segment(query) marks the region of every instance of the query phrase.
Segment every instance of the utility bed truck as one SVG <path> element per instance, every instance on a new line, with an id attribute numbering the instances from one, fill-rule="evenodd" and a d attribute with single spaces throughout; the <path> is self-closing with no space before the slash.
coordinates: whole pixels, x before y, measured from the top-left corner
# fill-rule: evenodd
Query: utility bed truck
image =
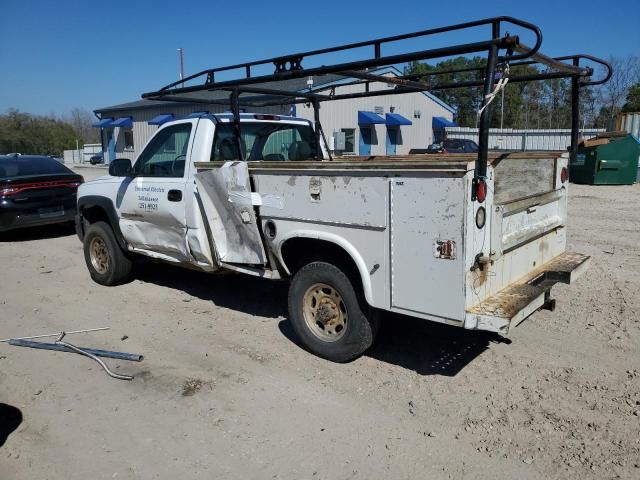
<path id="1" fill-rule="evenodd" d="M 144 98 L 219 102 L 219 92 L 230 92 L 231 113 L 206 115 L 167 122 L 155 134 L 133 162 L 121 158 L 111 163 L 108 176 L 83 184 L 78 191 L 77 231 L 84 243 L 85 261 L 94 281 L 113 286 L 129 279 L 136 254 L 208 272 L 232 271 L 275 280 L 289 279 L 289 317 L 300 340 L 311 352 L 333 361 L 347 361 L 363 353 L 374 342 L 380 311 L 390 311 L 473 330 L 484 330 L 505 334 L 540 308 L 554 308 L 549 289 L 557 282 L 571 283 L 588 267 L 588 256 L 566 251 L 568 154 L 545 152 L 494 154 L 487 152 L 488 105 L 498 86 L 495 70 L 528 58 L 554 68 L 535 79 L 571 77 L 574 89 L 574 123 L 579 87 L 590 82 L 591 69 L 578 65 L 585 56 L 574 56 L 570 65 L 539 54 L 539 29 L 519 20 L 502 17 L 449 27 L 444 31 L 491 25 L 492 39 L 485 44 L 459 45 L 436 53 L 443 56 L 488 50 L 487 68 L 481 69 L 477 86 L 485 87 L 484 107 L 480 114 L 480 153 L 469 155 L 427 155 L 333 158 L 327 150 L 318 117 L 320 103 L 346 96 L 293 87 L 310 75 L 339 75 L 363 86 L 362 97 L 371 94 L 370 83 L 395 83 L 388 93 L 426 90 L 426 84 L 415 78 L 377 78 L 366 70 L 369 66 L 433 58 L 433 50 L 383 58 L 379 50 L 385 43 L 441 33 L 440 29 L 263 61 L 277 66 L 274 74 L 255 78 L 250 71 L 262 62 L 232 66 L 247 71 L 242 79 L 215 83 L 216 68 L 188 77 L 187 81 L 206 75 L 204 85 L 187 86 L 170 85 Z M 302 58 L 371 44 L 375 50 L 374 58 L 353 63 L 302 69 Z M 240 113 L 240 106 L 264 105 L 285 100 L 289 103 L 309 102 L 315 106 L 316 121 L 277 115 Z M 535 33 L 536 47 L 523 47 L 516 36 L 500 36 L 500 26 L 507 21 Z M 572 143 L 577 146 L 577 122 Z"/>

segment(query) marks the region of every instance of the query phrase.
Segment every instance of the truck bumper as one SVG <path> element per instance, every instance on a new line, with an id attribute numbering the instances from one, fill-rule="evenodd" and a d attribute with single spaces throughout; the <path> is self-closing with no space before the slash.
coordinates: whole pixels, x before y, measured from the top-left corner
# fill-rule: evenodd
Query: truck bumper
<path id="1" fill-rule="evenodd" d="M 534 270 L 524 278 L 466 310 L 464 328 L 482 330 L 506 334 L 536 311 L 543 307 L 548 300 L 551 287 L 557 283 L 571 284 L 587 269 L 590 262 L 590 257 L 575 252 L 566 252 L 561 254 Z"/>

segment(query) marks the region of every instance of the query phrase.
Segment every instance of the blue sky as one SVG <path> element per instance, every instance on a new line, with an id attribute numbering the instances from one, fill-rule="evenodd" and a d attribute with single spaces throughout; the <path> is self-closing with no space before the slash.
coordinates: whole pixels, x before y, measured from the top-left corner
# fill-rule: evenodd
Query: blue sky
<path id="1" fill-rule="evenodd" d="M 1 0 L 2 20 L 0 30 L 0 113 L 11 107 L 33 113 L 63 115 L 75 107 L 91 109 L 138 99 L 142 92 L 156 89 L 178 78 L 178 46 L 185 50 L 185 73 L 193 73 L 206 68 L 402 33 L 498 15 L 515 16 L 539 25 L 544 33 L 543 51 L 548 54 L 588 53 L 603 57 L 640 54 L 640 10 L 637 0 L 615 0 L 615 8 L 607 8 L 594 0 L 534 0 L 529 2 L 460 0 L 455 2 L 354 0 L 307 2 L 299 0 L 218 2 L 214 1 L 75 1 Z M 465 42 L 479 39 L 478 32 L 446 37 L 441 42 Z"/>

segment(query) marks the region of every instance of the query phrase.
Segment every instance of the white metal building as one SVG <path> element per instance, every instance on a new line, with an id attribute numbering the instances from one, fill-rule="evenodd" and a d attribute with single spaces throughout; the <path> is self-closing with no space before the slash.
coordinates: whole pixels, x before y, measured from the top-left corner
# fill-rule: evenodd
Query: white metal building
<path id="1" fill-rule="evenodd" d="M 489 132 L 489 149 L 494 150 L 521 151 L 566 151 L 571 143 L 571 129 L 505 129 L 491 128 Z M 454 127 L 444 127 L 446 139 L 465 139 L 479 142 L 478 128 Z M 583 139 L 591 138 L 605 131 L 605 129 L 579 129 L 579 137 Z"/>
<path id="2" fill-rule="evenodd" d="M 330 149 L 339 154 L 382 155 L 407 154 L 413 148 L 424 149 L 433 141 L 433 124 L 450 124 L 455 110 L 431 94 L 418 92 L 404 94 L 321 102 L 320 118 Z M 94 110 L 99 119 L 93 126 L 101 129 L 103 149 L 106 163 L 116 158 L 134 158 L 161 124 L 172 119 L 228 111 L 227 105 L 141 100 Z M 337 93 L 352 93 L 364 91 L 365 85 L 347 85 L 343 77 L 326 75 L 311 85 L 309 79 L 300 79 L 300 91 L 308 88 L 325 93 L 332 88 Z M 284 115 L 292 114 L 313 121 L 313 107 L 304 104 L 293 106 L 287 104 L 260 108 L 251 108 L 251 112 Z M 401 73 L 392 67 L 371 71 L 377 75 L 397 76 Z M 390 85 L 379 83 L 370 83 L 370 90 L 389 89 Z M 228 93 L 220 92 L 220 100 L 228 98 Z"/>
<path id="3" fill-rule="evenodd" d="M 101 134 L 105 163 L 109 162 L 116 158 L 128 158 L 133 160 L 139 153 L 160 125 L 174 119 L 201 115 L 205 113 L 221 113 L 228 110 L 227 106 L 219 105 L 142 100 L 94 110 L 100 118 L 93 126 L 101 129 Z M 279 106 L 259 109 L 255 109 L 260 112 L 266 112 L 283 115 L 289 112 L 289 106 Z"/>
<path id="4" fill-rule="evenodd" d="M 321 102 L 320 119 L 331 150 L 344 154 L 375 155 L 399 155 L 408 154 L 411 149 L 426 149 L 433 141 L 433 127 L 440 123 L 451 124 L 455 109 L 428 92 L 418 92 L 404 94 Z M 342 94 L 364 92 L 366 87 L 362 84 L 354 85 L 340 85 L 341 81 L 328 88 L 335 88 L 336 93 Z M 313 106 L 300 105 L 296 110 L 297 116 L 313 120 Z M 392 67 L 371 71 L 377 75 L 399 76 L 400 72 Z M 371 83 L 369 91 L 381 90 L 393 88 L 393 84 Z"/>

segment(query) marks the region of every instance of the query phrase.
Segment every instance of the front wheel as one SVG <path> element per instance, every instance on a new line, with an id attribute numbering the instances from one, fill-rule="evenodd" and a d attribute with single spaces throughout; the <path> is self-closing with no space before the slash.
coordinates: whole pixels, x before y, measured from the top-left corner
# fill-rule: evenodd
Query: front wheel
<path id="1" fill-rule="evenodd" d="M 118 285 L 126 282 L 130 278 L 132 270 L 132 262 L 121 249 L 109 224 L 100 221 L 90 225 L 85 234 L 83 243 L 85 260 L 88 269 L 93 280 L 100 284 L 108 286 Z"/>
<path id="2" fill-rule="evenodd" d="M 367 318 L 362 311 L 357 294 L 350 280 L 340 269 L 329 263 L 318 261 L 306 265 L 297 272 L 292 281 L 289 290 L 289 316 L 294 330 L 306 348 L 316 355 L 335 362 L 346 362 L 359 356 L 371 346 L 375 337 L 377 317 Z"/>

